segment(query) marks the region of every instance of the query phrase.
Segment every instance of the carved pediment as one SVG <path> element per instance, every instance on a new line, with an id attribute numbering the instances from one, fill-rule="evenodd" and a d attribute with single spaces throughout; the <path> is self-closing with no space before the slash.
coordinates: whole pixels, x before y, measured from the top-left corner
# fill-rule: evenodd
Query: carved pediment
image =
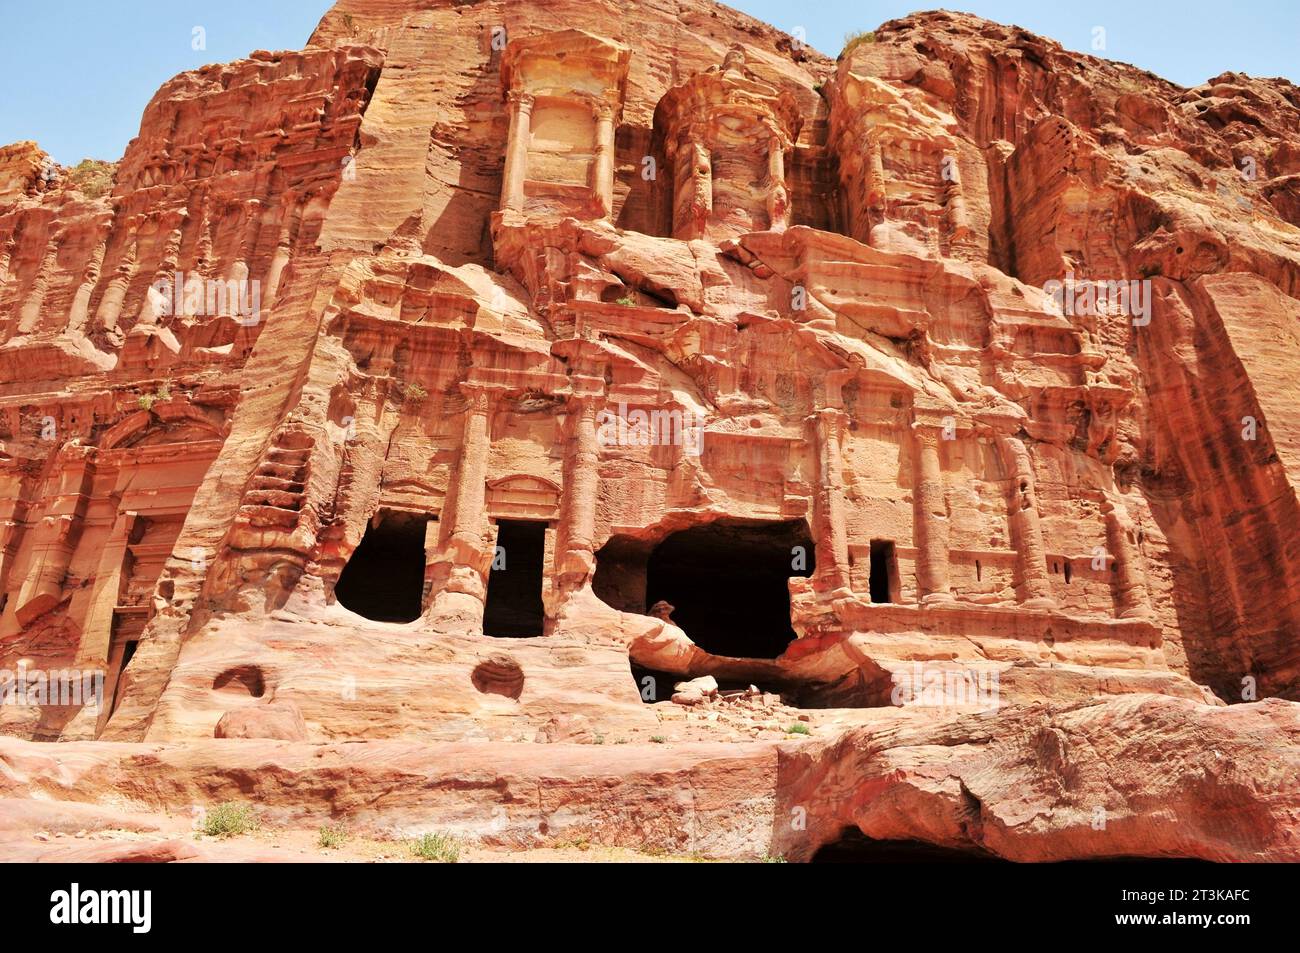
<path id="1" fill-rule="evenodd" d="M 548 521 L 558 517 L 560 487 L 546 478 L 522 474 L 505 477 L 488 483 L 487 492 L 487 505 L 491 517 L 535 519 Z"/>

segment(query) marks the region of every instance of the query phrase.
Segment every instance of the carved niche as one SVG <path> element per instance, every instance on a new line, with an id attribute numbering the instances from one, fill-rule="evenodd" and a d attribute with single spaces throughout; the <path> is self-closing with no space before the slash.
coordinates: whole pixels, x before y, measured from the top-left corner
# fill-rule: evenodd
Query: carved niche
<path id="1" fill-rule="evenodd" d="M 758 78 L 746 65 L 743 51 L 733 47 L 721 65 L 697 75 L 666 93 L 657 106 L 654 122 L 657 134 L 662 137 L 672 176 L 672 235 L 680 239 L 708 238 L 715 241 L 754 231 L 784 230 L 790 222 L 790 195 L 786 175 L 786 157 L 790 155 L 803 121 L 793 96 Z"/>
<path id="2" fill-rule="evenodd" d="M 502 195 L 502 209 L 531 213 L 550 212 L 584 218 L 609 217 L 613 204 L 615 128 L 621 115 L 630 53 L 622 44 L 578 30 L 568 30 L 515 40 L 507 47 L 502 66 L 502 80 L 509 111 L 509 129 Z"/>

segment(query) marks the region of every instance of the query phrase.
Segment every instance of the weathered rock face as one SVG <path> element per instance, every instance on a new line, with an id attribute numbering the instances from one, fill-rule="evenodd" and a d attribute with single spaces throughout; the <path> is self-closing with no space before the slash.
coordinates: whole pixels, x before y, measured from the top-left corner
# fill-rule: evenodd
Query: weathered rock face
<path id="1" fill-rule="evenodd" d="M 25 142 L 0 152 L 0 668 L 104 672 L 103 705 L 0 705 L 0 730 L 25 739 L 82 742 L 101 776 L 80 798 L 151 783 L 95 740 L 169 744 L 165 775 L 213 774 L 279 740 L 289 762 L 315 742 L 388 740 L 400 760 L 415 742 L 486 742 L 482 764 L 523 780 L 563 761 L 573 806 L 614 776 L 635 789 L 632 753 L 546 753 L 554 742 L 669 742 L 654 756 L 692 780 L 692 827 L 715 825 L 688 844 L 660 830 L 655 848 L 809 857 L 843 828 L 1023 859 L 1112 856 L 1296 859 L 1298 794 L 1287 780 L 1239 784 L 1205 754 L 1268 763 L 1261 737 L 1295 761 L 1296 706 L 1223 703 L 1299 697 L 1300 433 L 1287 414 L 1300 392 L 1300 89 L 1230 73 L 1192 91 L 963 14 L 923 14 L 887 24 L 833 62 L 772 29 L 710 3 L 409 3 L 339 0 L 302 53 L 271 53 L 177 77 L 155 96 L 105 195 Z M 330 784 L 367 792 L 383 780 L 341 757 Z M 596 818 L 583 835 L 627 844 L 630 822 Z M 814 733 L 813 747 L 762 745 L 794 723 Z M 47 756 L 15 741 L 0 751 L 10 769 Z M 755 802 L 770 814 L 762 838 L 738 821 Z M 795 806 L 816 822 L 787 834 L 776 821 Z M 284 818 L 345 808 L 283 804 Z M 384 821 L 408 829 L 430 802 Z M 1129 782 L 1105 781 L 1108 750 Z M 1160 810 L 1192 818 L 1172 832 Z"/>

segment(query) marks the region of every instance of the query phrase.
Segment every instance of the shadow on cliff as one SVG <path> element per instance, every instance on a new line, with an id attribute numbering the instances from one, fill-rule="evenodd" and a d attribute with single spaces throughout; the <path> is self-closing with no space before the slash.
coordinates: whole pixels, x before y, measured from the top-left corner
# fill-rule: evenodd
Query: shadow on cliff
<path id="1" fill-rule="evenodd" d="M 422 250 L 453 266 L 476 263 L 490 269 L 495 267 L 489 219 L 499 205 L 508 135 L 508 120 L 502 100 L 498 62 L 495 56 L 484 61 L 469 87 L 455 102 L 462 118 L 460 124 L 436 123 L 431 130 L 426 155 L 426 189 L 423 201 L 427 228 L 422 241 Z M 435 174 L 435 151 L 446 153 L 447 163 L 455 163 L 460 172 L 455 183 L 441 183 L 452 192 L 432 217 L 430 203 L 438 200 L 431 188 Z M 473 117 L 487 115 L 487 120 Z"/>

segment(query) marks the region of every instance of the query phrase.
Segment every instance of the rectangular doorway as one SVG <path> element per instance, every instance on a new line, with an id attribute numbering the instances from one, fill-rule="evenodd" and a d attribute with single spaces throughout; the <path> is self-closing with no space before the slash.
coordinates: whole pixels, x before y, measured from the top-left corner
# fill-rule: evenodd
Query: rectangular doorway
<path id="1" fill-rule="evenodd" d="M 537 637 L 543 635 L 544 615 L 542 596 L 546 523 L 540 522 L 498 519 L 497 545 L 488 582 L 484 621 L 484 633 L 489 636 L 515 638 Z"/>
<path id="2" fill-rule="evenodd" d="M 872 540 L 870 546 L 870 572 L 869 585 L 870 599 L 872 603 L 892 603 L 896 601 L 898 593 L 898 571 L 894 542 L 886 540 Z"/>

